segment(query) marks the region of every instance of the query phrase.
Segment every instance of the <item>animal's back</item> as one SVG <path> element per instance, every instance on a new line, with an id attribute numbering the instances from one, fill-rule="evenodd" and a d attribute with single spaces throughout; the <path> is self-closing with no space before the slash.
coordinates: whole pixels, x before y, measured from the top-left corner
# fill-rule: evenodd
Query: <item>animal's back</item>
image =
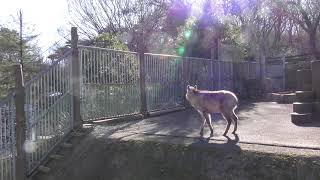
<path id="1" fill-rule="evenodd" d="M 192 105 L 192 106 L 201 111 L 204 111 L 212 113 L 216 113 L 220 112 L 224 109 L 231 109 L 231 110 L 235 109 L 238 103 L 238 99 L 235 94 L 229 91 L 223 90 L 219 91 L 199 91 L 195 94 L 193 95 L 196 97 L 191 98 L 191 101 L 189 100 Z"/>

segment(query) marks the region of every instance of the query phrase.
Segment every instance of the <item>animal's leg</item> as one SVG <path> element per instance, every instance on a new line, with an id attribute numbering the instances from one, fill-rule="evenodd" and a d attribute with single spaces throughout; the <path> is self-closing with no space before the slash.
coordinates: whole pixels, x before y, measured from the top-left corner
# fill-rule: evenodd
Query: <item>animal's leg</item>
<path id="1" fill-rule="evenodd" d="M 237 124 L 238 118 L 233 109 L 232 114 L 232 118 L 234 122 L 234 129 L 232 133 L 235 134 L 237 130 Z"/>
<path id="2" fill-rule="evenodd" d="M 205 125 L 206 119 L 204 115 L 201 111 L 198 111 L 201 117 L 201 120 L 200 120 L 202 124 L 201 126 L 200 135 L 201 136 L 203 136 L 204 127 Z"/>
<path id="3" fill-rule="evenodd" d="M 226 136 L 227 132 L 229 131 L 232 120 L 229 114 L 230 113 L 222 113 L 224 117 L 227 122 L 227 126 L 224 133 L 223 132 L 223 136 Z"/>
<path id="4" fill-rule="evenodd" d="M 208 113 L 204 113 L 206 112 L 203 113 L 206 119 L 206 121 L 209 127 L 211 132 L 210 136 L 212 137 L 213 135 L 213 129 L 211 119 L 211 115 Z"/>

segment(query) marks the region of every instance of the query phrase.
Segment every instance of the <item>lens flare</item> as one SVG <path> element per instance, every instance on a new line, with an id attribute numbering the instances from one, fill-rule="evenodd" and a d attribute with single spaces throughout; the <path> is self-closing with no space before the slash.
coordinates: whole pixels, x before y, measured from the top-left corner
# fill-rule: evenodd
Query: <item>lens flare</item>
<path id="1" fill-rule="evenodd" d="M 184 32 L 184 36 L 187 40 L 188 39 L 190 38 L 192 34 L 191 30 L 188 30 Z"/>
<path id="2" fill-rule="evenodd" d="M 179 56 L 183 56 L 185 52 L 185 48 L 183 47 L 179 47 L 178 50 L 178 54 Z"/>
<path id="3" fill-rule="evenodd" d="M 23 148 L 24 148 L 25 152 L 30 153 L 36 152 L 35 151 L 37 147 L 36 142 L 32 141 L 25 141 Z"/>

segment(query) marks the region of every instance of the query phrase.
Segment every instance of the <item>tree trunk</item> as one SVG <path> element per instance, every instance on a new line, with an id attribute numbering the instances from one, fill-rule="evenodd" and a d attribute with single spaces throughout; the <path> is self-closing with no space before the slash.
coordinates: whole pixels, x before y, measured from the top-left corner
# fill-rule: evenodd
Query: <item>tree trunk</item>
<path id="1" fill-rule="evenodd" d="M 214 60 L 218 60 L 219 58 L 219 38 L 215 38 L 214 41 L 213 45 L 213 49 L 212 56 Z"/>
<path id="2" fill-rule="evenodd" d="M 320 55 L 318 50 L 317 47 L 317 40 L 316 31 L 310 31 L 309 34 L 309 43 L 311 50 L 312 53 L 314 57 L 318 60 L 320 59 Z"/>

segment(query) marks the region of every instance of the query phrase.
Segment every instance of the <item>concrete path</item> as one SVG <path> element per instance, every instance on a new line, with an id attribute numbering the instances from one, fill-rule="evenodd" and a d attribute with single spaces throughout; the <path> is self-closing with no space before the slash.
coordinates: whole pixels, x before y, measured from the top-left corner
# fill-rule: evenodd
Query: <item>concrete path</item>
<path id="1" fill-rule="evenodd" d="M 294 153 L 302 155 L 307 154 L 320 156 L 320 122 L 310 124 L 303 126 L 298 126 L 291 123 L 290 114 L 292 111 L 292 105 L 277 104 L 270 102 L 259 102 L 257 103 L 248 103 L 241 105 L 238 109 L 239 122 L 237 136 L 231 134 L 233 128 L 233 124 L 230 129 L 227 137 L 222 136 L 226 126 L 226 123 L 219 114 L 213 115 L 214 136 L 208 139 L 210 132 L 208 127 L 205 128 L 205 139 L 207 143 L 218 144 L 229 142 L 237 144 L 242 148 L 250 150 L 285 153 Z M 111 127 L 107 125 L 100 124 L 94 128 L 93 135 L 98 137 L 130 139 L 137 139 L 141 140 L 146 139 L 156 141 L 173 141 L 177 143 L 193 143 L 199 140 L 200 122 L 200 116 L 191 109 L 150 118 L 139 121 L 135 121 Z"/>

